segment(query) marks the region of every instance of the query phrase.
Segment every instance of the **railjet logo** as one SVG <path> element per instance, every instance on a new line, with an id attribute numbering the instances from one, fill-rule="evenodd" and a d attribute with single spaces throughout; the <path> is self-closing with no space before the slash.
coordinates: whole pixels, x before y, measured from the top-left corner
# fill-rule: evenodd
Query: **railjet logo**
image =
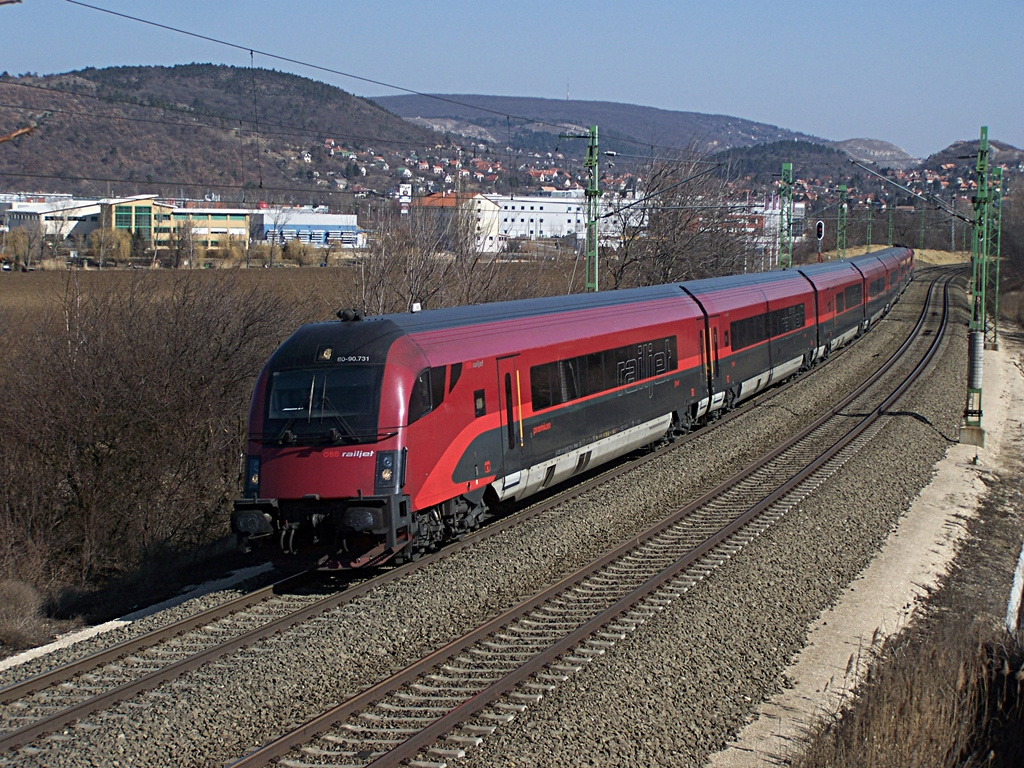
<path id="1" fill-rule="evenodd" d="M 372 450 L 351 450 L 347 451 L 342 451 L 340 456 L 344 458 L 369 458 L 374 456 L 375 452 Z"/>

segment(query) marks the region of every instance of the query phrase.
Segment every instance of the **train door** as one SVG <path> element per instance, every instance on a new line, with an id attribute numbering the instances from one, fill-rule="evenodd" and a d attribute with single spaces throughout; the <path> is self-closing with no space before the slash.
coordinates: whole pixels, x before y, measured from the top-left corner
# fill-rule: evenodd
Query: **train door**
<path id="1" fill-rule="evenodd" d="M 709 403 L 709 410 L 715 410 L 721 406 L 724 399 L 724 387 L 721 380 L 720 351 L 720 346 L 724 341 L 719 334 L 719 315 L 708 315 L 702 335 L 701 356 L 708 388 Z"/>
<path id="2" fill-rule="evenodd" d="M 524 443 L 524 426 L 522 420 L 522 385 L 521 374 L 518 364 L 518 356 L 511 356 L 497 359 L 499 406 L 501 425 L 501 438 L 503 462 L 502 495 L 515 494 L 522 479 Z"/>

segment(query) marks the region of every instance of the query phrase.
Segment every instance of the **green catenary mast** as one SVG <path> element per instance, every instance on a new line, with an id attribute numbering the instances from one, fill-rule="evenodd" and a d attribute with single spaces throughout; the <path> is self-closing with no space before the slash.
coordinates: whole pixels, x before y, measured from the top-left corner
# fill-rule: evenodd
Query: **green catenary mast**
<path id="1" fill-rule="evenodd" d="M 873 213 L 871 205 L 869 203 L 867 211 L 866 238 L 866 249 L 865 253 L 870 253 L 872 245 L 872 233 Z"/>
<path id="2" fill-rule="evenodd" d="M 1003 185 L 1003 168 L 998 166 L 992 169 L 992 191 L 990 204 L 991 216 L 995 219 L 992 240 L 992 245 L 989 250 L 991 264 L 989 268 L 990 281 L 986 291 L 991 309 L 992 328 L 991 339 L 986 347 L 998 350 L 999 323 L 999 294 L 1001 250 L 1001 232 Z"/>
<path id="3" fill-rule="evenodd" d="M 587 290 L 595 292 L 599 291 L 598 280 L 598 199 L 600 195 L 598 184 L 598 126 L 590 126 L 588 147 L 585 165 L 589 172 L 588 185 L 586 191 L 586 207 L 587 229 L 586 241 L 587 249 Z"/>
<path id="4" fill-rule="evenodd" d="M 988 144 L 987 125 L 981 128 L 976 168 L 977 178 L 977 192 L 973 200 L 974 218 L 972 249 L 971 313 L 969 328 L 967 401 L 964 413 L 964 426 L 961 431 L 961 442 L 984 447 L 984 431 L 982 427 L 982 372 L 986 317 L 985 287 L 987 282 L 988 224 L 989 203 Z"/>
<path id="5" fill-rule="evenodd" d="M 585 192 L 586 206 L 586 238 L 585 243 L 586 265 L 586 291 L 591 292 L 599 291 L 598 276 L 598 200 L 600 193 L 598 182 L 598 126 L 590 126 L 588 134 L 559 134 L 559 138 L 574 139 L 588 139 L 587 155 L 584 164 L 588 172 L 588 184 Z"/>
<path id="6" fill-rule="evenodd" d="M 792 264 L 792 253 L 793 243 L 792 230 L 793 208 L 793 168 L 792 163 L 783 163 L 780 187 L 779 255 L 779 266 L 783 268 L 790 268 Z"/>

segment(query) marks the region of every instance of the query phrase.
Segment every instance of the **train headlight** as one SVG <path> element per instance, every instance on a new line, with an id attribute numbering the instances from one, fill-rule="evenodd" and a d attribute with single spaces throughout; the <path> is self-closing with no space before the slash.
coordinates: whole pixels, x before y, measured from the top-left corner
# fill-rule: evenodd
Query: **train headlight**
<path id="1" fill-rule="evenodd" d="M 260 460 L 259 456 L 248 456 L 246 462 L 245 490 L 244 493 L 245 497 L 257 498 L 259 493 L 260 477 Z"/>
<path id="2" fill-rule="evenodd" d="M 375 480 L 375 488 L 377 493 L 392 493 L 396 489 L 398 474 L 398 461 L 397 452 L 393 451 L 381 451 L 377 453 Z"/>

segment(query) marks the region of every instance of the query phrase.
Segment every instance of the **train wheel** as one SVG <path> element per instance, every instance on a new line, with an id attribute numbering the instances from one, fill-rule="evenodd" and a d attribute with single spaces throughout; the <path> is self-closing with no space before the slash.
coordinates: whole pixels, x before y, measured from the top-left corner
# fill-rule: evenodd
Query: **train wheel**
<path id="1" fill-rule="evenodd" d="M 730 388 L 731 389 L 726 390 L 722 412 L 727 413 L 731 411 L 735 408 L 737 397 L 737 392 Z"/>

